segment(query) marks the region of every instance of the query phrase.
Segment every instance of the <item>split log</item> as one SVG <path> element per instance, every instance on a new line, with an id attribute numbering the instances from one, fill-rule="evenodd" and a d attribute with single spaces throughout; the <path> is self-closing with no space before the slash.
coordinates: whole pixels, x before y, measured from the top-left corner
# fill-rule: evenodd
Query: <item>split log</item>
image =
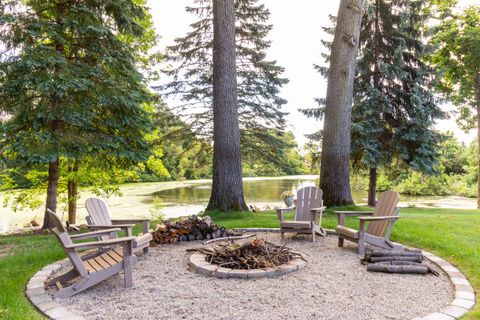
<path id="1" fill-rule="evenodd" d="M 168 243 L 174 243 L 178 241 L 191 241 L 226 237 L 239 235 L 242 233 L 237 233 L 215 224 L 210 217 L 200 218 L 194 215 L 186 219 L 174 222 L 167 220 L 163 221 L 162 224 L 158 224 L 156 229 L 152 234 L 153 238 L 152 242 L 155 244 Z"/>

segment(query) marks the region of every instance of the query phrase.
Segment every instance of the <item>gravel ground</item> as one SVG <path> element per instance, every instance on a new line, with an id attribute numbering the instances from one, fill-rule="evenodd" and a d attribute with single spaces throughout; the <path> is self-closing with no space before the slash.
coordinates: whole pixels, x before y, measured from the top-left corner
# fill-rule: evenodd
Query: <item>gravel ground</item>
<path id="1" fill-rule="evenodd" d="M 308 237 L 298 236 L 286 241 L 290 248 L 307 254 L 308 264 L 301 270 L 278 278 L 253 280 L 231 279 L 220 279 L 194 274 L 186 269 L 187 254 L 185 249 L 202 246 L 200 242 L 170 245 L 152 248 L 147 256 L 141 257 L 134 267 L 134 288 L 123 289 L 123 275 L 117 275 L 74 297 L 57 301 L 73 312 L 88 319 L 246 319 L 370 319 L 410 319 L 439 310 L 453 298 L 453 290 L 446 276 L 399 275 L 367 272 L 366 267 L 360 264 L 353 244 L 347 244 L 344 249 L 337 248 L 337 237 L 317 238 L 315 245 Z M 256 233 L 272 242 L 281 242 L 278 234 Z"/>

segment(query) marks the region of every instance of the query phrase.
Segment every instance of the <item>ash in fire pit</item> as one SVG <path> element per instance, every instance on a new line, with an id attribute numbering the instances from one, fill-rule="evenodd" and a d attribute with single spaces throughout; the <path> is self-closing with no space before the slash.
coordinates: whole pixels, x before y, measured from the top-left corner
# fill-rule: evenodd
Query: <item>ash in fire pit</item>
<path id="1" fill-rule="evenodd" d="M 272 277 L 281 275 L 298 270 L 306 264 L 304 257 L 298 252 L 293 251 L 286 247 L 272 243 L 260 238 L 255 239 L 242 244 L 234 241 L 224 244 L 216 245 L 211 248 L 207 248 L 187 249 L 188 252 L 197 252 L 190 257 L 190 267 L 196 272 L 223 278 L 249 278 Z"/>

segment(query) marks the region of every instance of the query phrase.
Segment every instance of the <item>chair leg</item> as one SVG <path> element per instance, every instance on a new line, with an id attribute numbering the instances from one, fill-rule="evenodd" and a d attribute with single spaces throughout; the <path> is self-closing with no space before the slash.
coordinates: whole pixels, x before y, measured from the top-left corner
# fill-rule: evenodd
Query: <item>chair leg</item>
<path id="1" fill-rule="evenodd" d="M 364 234 L 365 233 L 361 232 L 359 234 L 359 255 L 364 256 L 365 254 L 365 243 Z"/>
<path id="2" fill-rule="evenodd" d="M 315 233 L 316 233 L 314 229 L 312 229 L 312 242 L 315 243 Z"/>
<path id="3" fill-rule="evenodd" d="M 343 247 L 344 243 L 344 239 L 340 236 L 339 235 L 338 242 L 338 247 Z"/>
<path id="4" fill-rule="evenodd" d="M 132 250 L 131 243 L 127 243 L 129 244 L 124 244 L 123 248 L 124 256 L 124 262 L 123 260 L 124 268 L 124 274 L 125 288 L 129 288 L 133 286 L 132 265 Z"/>
<path id="5" fill-rule="evenodd" d="M 66 273 L 55 278 L 50 280 L 47 284 L 47 286 L 52 286 L 56 284 L 56 282 L 59 282 L 63 284 L 79 276 L 79 274 L 76 269 L 72 269 Z"/>

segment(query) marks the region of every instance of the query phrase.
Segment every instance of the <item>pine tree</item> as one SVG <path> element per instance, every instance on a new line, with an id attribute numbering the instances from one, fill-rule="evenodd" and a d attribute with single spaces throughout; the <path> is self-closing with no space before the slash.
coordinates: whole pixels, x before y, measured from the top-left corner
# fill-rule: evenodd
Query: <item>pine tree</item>
<path id="1" fill-rule="evenodd" d="M 324 202 L 326 206 L 345 205 L 353 203 L 350 187 L 350 164 L 349 159 L 350 147 L 351 108 L 353 96 L 353 85 L 355 74 L 355 62 L 357 55 L 363 5 L 363 0 L 350 1 L 341 0 L 336 23 L 334 38 L 331 47 L 330 66 L 328 72 L 328 82 L 324 113 L 324 121 L 320 175 L 320 186 L 323 192 Z"/>
<path id="2" fill-rule="evenodd" d="M 351 158 L 354 168 L 368 168 L 370 177 L 368 205 L 375 205 L 375 198 L 377 169 L 393 164 L 406 165 L 416 170 L 433 175 L 438 156 L 437 147 L 442 137 L 432 127 L 436 120 L 445 117 L 432 93 L 436 72 L 423 61 L 427 49 L 421 39 L 422 35 L 421 31 L 428 17 L 422 14 L 425 1 L 405 1 L 366 0 L 360 38 L 359 56 L 356 63 L 356 75 L 354 85 L 354 98 L 352 112 L 351 145 Z M 305 109 L 304 113 L 310 116 L 322 117 L 324 99 L 317 99 L 321 108 Z M 318 70 L 324 75 L 329 71 L 319 66 Z M 322 42 L 327 48 L 331 45 L 328 41 Z M 323 28 L 327 33 L 331 33 L 332 28 Z M 324 55 L 328 62 L 329 55 Z"/>
<path id="3" fill-rule="evenodd" d="M 284 141 L 280 136 L 285 128 L 285 114 L 280 109 L 287 102 L 279 96 L 279 89 L 289 81 L 280 76 L 284 70 L 274 61 L 266 60 L 266 52 L 271 43 L 266 38 L 272 26 L 267 23 L 270 14 L 268 10 L 256 0 L 235 0 L 237 89 L 242 158 L 247 161 L 256 161 L 260 158 L 271 163 L 282 159 L 277 150 L 285 148 Z M 183 119 L 189 124 L 198 137 L 211 139 L 213 134 L 213 100 L 212 54 L 213 38 L 213 29 L 212 0 L 195 0 L 196 6 L 186 8 L 187 12 L 198 16 L 199 20 L 191 25 L 191 31 L 185 36 L 175 40 L 176 44 L 168 48 L 165 61 L 173 67 L 164 71 L 174 80 L 158 89 L 167 97 L 172 95 L 180 102 L 173 106 L 175 114 L 181 114 Z"/>
<path id="4" fill-rule="evenodd" d="M 248 210 L 244 199 L 242 179 L 242 168 L 240 150 L 240 138 L 237 103 L 236 53 L 235 42 L 235 19 L 234 0 L 213 0 L 214 35 L 213 44 L 213 140 L 214 144 L 213 165 L 212 191 L 207 210 L 235 211 Z"/>
<path id="5" fill-rule="evenodd" d="M 146 159 L 150 150 L 144 138 L 145 133 L 150 127 L 151 122 L 143 104 L 151 99 L 142 76 L 137 70 L 132 48 L 120 40 L 119 36 L 141 37 L 145 29 L 136 22 L 142 20 L 146 9 L 132 0 L 74 2 L 70 1 L 29 0 L 21 3 L 11 2 L 1 4 L 0 29 L 0 42 L 6 50 L 0 60 L 0 111 L 7 114 L 7 120 L 1 123 L 0 144 L 3 152 L 21 162 L 33 165 L 48 164 L 48 184 L 46 208 L 55 211 L 57 203 L 57 189 L 61 162 L 81 159 L 87 155 L 101 155 L 105 166 L 114 163 L 125 165 Z M 43 228 L 50 227 L 50 222 L 45 217 Z"/>

